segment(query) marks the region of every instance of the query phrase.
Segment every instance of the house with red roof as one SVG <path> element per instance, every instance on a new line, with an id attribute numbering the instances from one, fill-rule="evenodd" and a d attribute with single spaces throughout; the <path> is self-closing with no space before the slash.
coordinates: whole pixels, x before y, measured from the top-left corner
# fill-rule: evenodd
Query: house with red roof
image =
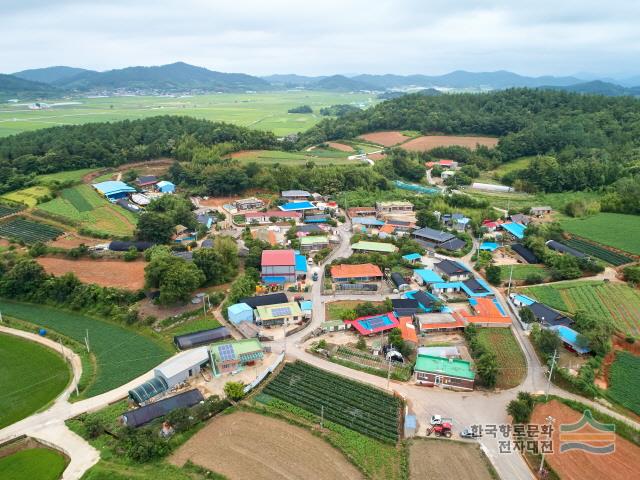
<path id="1" fill-rule="evenodd" d="M 275 218 L 277 222 L 286 222 L 292 220 L 299 222 L 302 218 L 302 213 L 294 211 L 271 210 L 266 212 L 248 212 L 243 214 L 247 223 L 265 224 L 270 223 L 272 218 Z"/>
<path id="2" fill-rule="evenodd" d="M 296 281 L 296 256 L 294 250 L 263 250 L 261 260 L 261 277 L 263 282 L 268 283 L 287 283 Z"/>
<path id="3" fill-rule="evenodd" d="M 346 324 L 356 329 L 361 335 L 365 336 L 383 332 L 399 327 L 399 321 L 392 312 L 380 314 L 360 317 L 352 321 L 345 321 Z"/>
<path id="4" fill-rule="evenodd" d="M 458 168 L 458 162 L 453 160 L 447 159 L 441 159 L 436 162 L 426 162 L 425 164 L 428 169 L 430 169 L 437 165 L 443 168 L 454 170 Z"/>

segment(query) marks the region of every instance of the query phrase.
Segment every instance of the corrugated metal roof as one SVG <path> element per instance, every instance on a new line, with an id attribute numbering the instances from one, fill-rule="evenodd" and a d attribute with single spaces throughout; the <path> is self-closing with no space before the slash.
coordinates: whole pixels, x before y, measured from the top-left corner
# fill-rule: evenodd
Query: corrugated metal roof
<path id="1" fill-rule="evenodd" d="M 263 250 L 262 254 L 261 265 L 264 266 L 295 266 L 295 254 L 293 250 Z"/>

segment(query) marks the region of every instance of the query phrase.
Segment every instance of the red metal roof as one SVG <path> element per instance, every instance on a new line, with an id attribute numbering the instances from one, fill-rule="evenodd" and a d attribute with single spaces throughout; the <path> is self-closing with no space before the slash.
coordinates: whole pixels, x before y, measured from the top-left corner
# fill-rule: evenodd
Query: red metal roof
<path id="1" fill-rule="evenodd" d="M 248 212 L 244 214 L 245 218 L 260 218 L 264 217 L 269 218 L 269 217 L 284 218 L 301 218 L 302 214 L 299 212 L 289 212 L 277 210 L 262 212 Z"/>
<path id="2" fill-rule="evenodd" d="M 362 264 L 350 265 L 346 264 L 331 266 L 331 276 L 334 278 L 354 278 L 377 277 L 381 277 L 384 275 L 378 266 L 369 263 L 367 264 Z"/>
<path id="3" fill-rule="evenodd" d="M 381 332 L 399 327 L 399 322 L 393 313 L 390 312 L 385 314 L 372 315 L 358 318 L 352 321 L 345 321 L 345 323 L 350 324 L 362 335 L 367 335 Z M 385 323 L 380 323 L 381 320 Z"/>
<path id="4" fill-rule="evenodd" d="M 293 250 L 265 250 L 262 252 L 261 265 L 264 266 L 295 266 L 295 254 Z"/>

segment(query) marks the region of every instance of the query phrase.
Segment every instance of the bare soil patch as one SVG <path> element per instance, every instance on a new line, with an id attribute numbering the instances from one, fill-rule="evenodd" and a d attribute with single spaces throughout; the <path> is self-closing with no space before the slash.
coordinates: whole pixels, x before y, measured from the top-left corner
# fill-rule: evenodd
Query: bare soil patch
<path id="1" fill-rule="evenodd" d="M 151 175 L 163 175 L 174 162 L 175 164 L 175 160 L 168 158 L 160 158 L 154 160 L 125 164 L 113 169 L 107 168 L 85 175 L 82 180 L 83 183 L 90 183 L 95 178 L 111 171 L 114 171 L 114 178 L 117 176 L 118 172 L 124 172 L 132 169 L 137 171 L 140 176 Z"/>
<path id="2" fill-rule="evenodd" d="M 116 260 L 96 260 L 86 259 L 72 260 L 64 258 L 52 257 L 40 257 L 36 259 L 48 273 L 58 276 L 71 272 L 75 274 L 82 282 L 89 283 L 93 283 L 101 286 L 112 287 L 134 290 L 140 289 L 144 287 L 144 270 L 146 263 L 141 261 L 127 262 Z"/>
<path id="3" fill-rule="evenodd" d="M 422 136 L 409 141 L 401 146 L 408 151 L 426 151 L 437 147 L 458 146 L 475 149 L 478 144 L 483 146 L 494 147 L 498 144 L 498 138 L 474 136 L 453 136 L 437 135 L 435 136 Z"/>
<path id="4" fill-rule="evenodd" d="M 360 472 L 342 456 L 340 452 L 302 428 L 290 425 L 283 421 L 248 412 L 238 412 L 216 418 L 184 444 L 170 459 L 171 463 L 182 466 L 189 460 L 196 464 L 221 474 L 232 480 L 236 479 L 243 480 L 249 478 L 256 480 L 289 479 L 303 479 L 312 478 L 316 480 L 351 479 L 362 479 Z"/>
<path id="5" fill-rule="evenodd" d="M 577 450 L 560 453 L 560 442 L 559 437 L 561 424 L 572 424 L 579 420 L 583 415 L 558 401 L 554 400 L 536 407 L 532 416 L 531 423 L 538 424 L 544 424 L 547 416 L 551 415 L 555 419 L 553 436 L 553 443 L 554 453 L 545 455 L 546 460 L 562 479 L 597 480 L 605 478 L 609 480 L 627 480 L 631 478 L 635 478 L 640 470 L 640 447 L 616 435 L 615 452 L 605 455 L 596 455 Z M 584 426 L 581 432 L 595 432 L 595 430 Z"/>
<path id="6" fill-rule="evenodd" d="M 105 243 L 107 241 L 88 237 L 84 237 L 76 234 L 69 233 L 52 241 L 47 243 L 49 246 L 68 249 L 77 247 L 83 244 L 89 246 L 93 246 L 101 243 Z"/>
<path id="7" fill-rule="evenodd" d="M 346 152 L 352 152 L 355 150 L 349 145 L 348 145 L 336 142 L 328 142 L 328 146 L 331 148 L 341 151 Z"/>
<path id="8" fill-rule="evenodd" d="M 371 160 L 375 161 L 383 159 L 386 155 L 382 153 L 374 153 L 372 154 L 368 154 L 367 157 L 368 158 Z"/>
<path id="9" fill-rule="evenodd" d="M 357 137 L 369 142 L 387 147 L 393 146 L 404 142 L 411 137 L 406 136 L 400 132 L 396 131 L 384 131 L 382 132 L 376 132 L 364 134 Z"/>
<path id="10" fill-rule="evenodd" d="M 410 480 L 416 480 L 430 478 L 454 478 L 458 480 L 489 480 L 493 478 L 488 469 L 487 461 L 485 460 L 478 444 L 445 440 L 414 440 L 410 446 L 409 455 L 409 462 Z"/>

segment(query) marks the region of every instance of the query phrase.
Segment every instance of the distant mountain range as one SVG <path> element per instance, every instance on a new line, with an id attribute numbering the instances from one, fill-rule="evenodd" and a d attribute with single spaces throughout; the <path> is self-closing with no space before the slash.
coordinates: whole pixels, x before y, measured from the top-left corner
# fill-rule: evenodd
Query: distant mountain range
<path id="1" fill-rule="evenodd" d="M 615 95 L 640 95 L 640 88 L 628 83 L 637 79 L 640 85 L 640 77 L 633 77 L 626 80 L 625 85 L 601 80 L 585 81 L 573 76 L 561 77 L 550 76 L 532 77 L 519 75 L 509 71 L 479 72 L 456 71 L 443 75 L 378 75 L 364 74 L 352 76 L 337 75 L 327 76 L 305 76 L 293 74 L 282 74 L 258 77 L 240 73 L 222 73 L 180 62 L 172 64 L 148 67 L 130 67 L 101 72 L 64 66 L 58 66 L 26 70 L 9 75 L 0 75 L 0 97 L 9 98 L 34 99 L 67 95 L 97 93 L 176 93 L 261 91 L 287 89 L 307 89 L 337 91 L 366 91 L 389 92 L 428 89 L 424 94 L 434 94 L 435 90 L 469 90 L 476 91 L 502 89 L 513 87 L 550 88 L 588 94 Z"/>

